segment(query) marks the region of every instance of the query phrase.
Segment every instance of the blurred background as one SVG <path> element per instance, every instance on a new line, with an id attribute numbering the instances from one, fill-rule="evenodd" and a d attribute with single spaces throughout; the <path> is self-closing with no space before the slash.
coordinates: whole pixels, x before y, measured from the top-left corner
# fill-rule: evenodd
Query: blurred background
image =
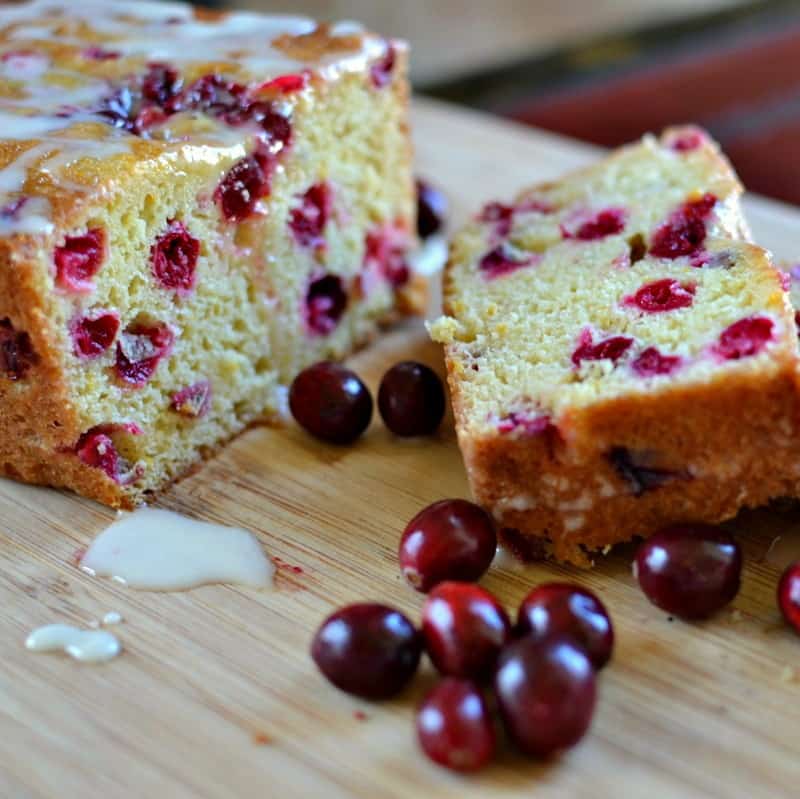
<path id="1" fill-rule="evenodd" d="M 418 92 L 475 107 L 598 144 L 613 146 L 670 123 L 692 121 L 706 126 L 721 141 L 749 189 L 800 205 L 800 0 L 763 0 L 757 3 L 728 0 L 432 0 L 209 0 L 205 5 L 310 14 L 322 19 L 356 18 L 379 32 L 408 39 L 413 47 L 413 79 Z"/>

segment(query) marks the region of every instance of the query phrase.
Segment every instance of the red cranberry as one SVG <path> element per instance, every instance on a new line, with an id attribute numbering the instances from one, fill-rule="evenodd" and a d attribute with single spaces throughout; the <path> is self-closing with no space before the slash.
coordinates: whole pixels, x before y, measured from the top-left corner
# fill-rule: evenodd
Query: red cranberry
<path id="1" fill-rule="evenodd" d="M 417 179 L 416 183 L 417 203 L 417 230 L 420 238 L 425 239 L 433 235 L 441 230 L 448 213 L 448 204 L 446 196 L 441 191 L 425 181 Z"/>
<path id="2" fill-rule="evenodd" d="M 494 236 L 501 239 L 507 237 L 511 231 L 513 224 L 513 220 L 516 209 L 512 206 L 507 205 L 497 202 L 491 202 L 484 207 L 478 217 L 479 221 L 494 225 Z"/>
<path id="3" fill-rule="evenodd" d="M 643 311 L 651 313 L 665 312 L 688 307 L 692 305 L 697 285 L 691 283 L 682 285 L 676 279 L 666 278 L 643 285 L 637 290 L 635 294 L 624 298 L 622 304 L 636 306 Z"/>
<path id="4" fill-rule="evenodd" d="M 325 677 L 341 690 L 368 699 L 385 699 L 398 694 L 415 674 L 421 654 L 421 638 L 411 622 L 398 610 L 376 603 L 361 603 L 347 606 L 328 617 L 317 631 L 311 646 L 312 658 Z"/>
<path id="5" fill-rule="evenodd" d="M 779 608 L 784 618 L 796 631 L 800 634 L 800 562 L 796 562 L 787 567 L 780 580 L 777 592 L 777 599 Z"/>
<path id="6" fill-rule="evenodd" d="M 641 588 L 652 603 L 669 613 L 687 619 L 705 618 L 712 615 L 730 602 L 739 591 L 742 560 L 740 547 L 729 533 L 712 526 L 696 524 L 668 528 L 657 533 L 640 545 L 634 564 L 634 571 Z"/>
<path id="7" fill-rule="evenodd" d="M 676 135 L 672 136 L 668 142 L 668 146 L 673 150 L 680 153 L 688 152 L 699 148 L 708 141 L 708 137 L 705 132 L 699 129 L 692 129 L 680 132 Z"/>
<path id="8" fill-rule="evenodd" d="M 137 113 L 138 100 L 131 88 L 124 86 L 114 90 L 110 95 L 101 98 L 95 112 L 103 117 L 105 122 L 116 128 L 127 130 L 131 132 L 136 132 L 135 120 Z"/>
<path id="9" fill-rule="evenodd" d="M 396 61 L 396 51 L 392 43 L 387 41 L 385 55 L 373 64 L 370 69 L 370 74 L 373 85 L 377 88 L 383 88 L 391 83 Z"/>
<path id="10" fill-rule="evenodd" d="M 75 452 L 78 458 L 85 464 L 91 467 L 100 469 L 117 484 L 125 485 L 134 482 L 142 475 L 143 469 L 140 465 L 132 466 L 119 454 L 113 438 L 118 435 L 140 435 L 143 431 L 134 423 L 113 423 L 96 426 L 81 435 L 75 447 Z"/>
<path id="11" fill-rule="evenodd" d="M 670 480 L 685 476 L 677 472 L 649 466 L 643 463 L 639 463 L 633 453 L 625 447 L 614 447 L 607 454 L 607 458 L 621 478 L 625 480 L 629 485 L 633 494 L 638 497 L 649 491 L 657 488 Z"/>
<path id="12" fill-rule="evenodd" d="M 239 222 L 251 216 L 254 212 L 259 201 L 270 193 L 271 163 L 269 158 L 254 154 L 245 157 L 231 167 L 215 190 L 214 197 L 219 204 L 223 215 L 227 221 Z"/>
<path id="13" fill-rule="evenodd" d="M 494 596 L 477 585 L 461 582 L 443 582 L 435 586 L 428 596 L 422 610 L 422 629 L 427 651 L 433 664 L 442 674 L 468 678 L 484 678 L 491 674 L 500 651 L 510 638 L 511 626 L 506 612 Z"/>
<path id="14" fill-rule="evenodd" d="M 161 323 L 149 325 L 136 323 L 128 326 L 121 335 L 117 345 L 117 352 L 115 368 L 118 379 L 133 387 L 141 387 L 149 381 L 161 359 L 168 355 L 174 342 L 174 334 L 167 324 Z"/>
<path id="15" fill-rule="evenodd" d="M 417 711 L 416 726 L 419 743 L 426 755 L 435 763 L 458 772 L 474 772 L 486 765 L 493 757 L 496 743 L 492 719 L 480 687 L 471 681 L 448 677 L 440 681 L 423 700 Z"/>
<path id="16" fill-rule="evenodd" d="M 121 57 L 121 53 L 118 51 L 107 50 L 98 46 L 91 46 L 81 51 L 81 56 L 89 60 L 103 61 L 110 60 L 116 60 Z"/>
<path id="17" fill-rule="evenodd" d="M 95 358 L 101 355 L 110 348 L 116 337 L 120 322 L 117 312 L 102 310 L 96 310 L 90 314 L 73 320 L 70 329 L 73 341 L 74 352 L 79 357 L 89 359 Z"/>
<path id="18" fill-rule="evenodd" d="M 660 353 L 656 347 L 648 347 L 639 354 L 631 363 L 631 367 L 636 374 L 642 377 L 646 377 L 670 374 L 680 367 L 682 360 L 679 356 L 673 356 Z"/>
<path id="19" fill-rule="evenodd" d="M 655 232 L 650 250 L 651 255 L 661 258 L 673 259 L 694 254 L 702 247 L 707 234 L 706 222 L 717 202 L 717 198 L 708 192 L 703 197 L 686 203 L 673 213 L 669 220 Z"/>
<path id="20" fill-rule="evenodd" d="M 157 63 L 148 64 L 148 70 L 142 80 L 141 92 L 144 99 L 163 109 L 179 94 L 182 87 L 182 81 L 177 70 L 165 64 Z"/>
<path id="21" fill-rule="evenodd" d="M 493 518 L 480 507 L 463 499 L 453 499 L 436 502 L 419 512 L 407 525 L 400 541 L 399 560 L 403 575 L 417 591 L 427 592 L 438 583 L 445 581 L 475 582 L 489 569 L 498 543 Z"/>
<path id="22" fill-rule="evenodd" d="M 0 372 L 7 380 L 16 381 L 23 379 L 27 373 L 39 360 L 34 350 L 28 333 L 15 330 L 14 326 L 7 317 L 0 321 Z"/>
<path id="23" fill-rule="evenodd" d="M 317 438 L 336 444 L 348 444 L 357 439 L 369 426 L 373 409 L 373 401 L 368 389 L 355 373 L 338 364 L 330 362 L 320 362 L 301 371 L 294 380 L 289 393 L 289 402 L 292 415 L 301 426 Z"/>
<path id="24" fill-rule="evenodd" d="M 330 184 L 322 182 L 311 186 L 300 199 L 300 205 L 290 212 L 289 225 L 296 241 L 301 246 L 317 249 L 325 246 L 324 231 L 327 223 L 331 216 L 333 196 Z"/>
<path id="25" fill-rule="evenodd" d="M 604 605 L 592 592 L 573 584 L 553 582 L 538 586 L 526 596 L 519 608 L 516 632 L 537 641 L 549 640 L 555 637 L 567 637 L 585 651 L 595 669 L 602 669 L 611 657 L 614 640 L 613 626 Z"/>
<path id="26" fill-rule="evenodd" d="M 479 263 L 479 270 L 489 279 L 493 279 L 507 275 L 520 269 L 534 264 L 536 260 L 533 255 L 519 251 L 505 241 L 491 250 L 483 256 Z"/>
<path id="27" fill-rule="evenodd" d="M 594 343 L 591 330 L 587 328 L 580 333 L 578 344 L 571 357 L 572 363 L 578 368 L 583 361 L 591 361 L 608 359 L 615 363 L 626 353 L 633 343 L 633 338 L 622 336 L 612 336 Z"/>
<path id="28" fill-rule="evenodd" d="M 199 418 L 205 416 L 210 409 L 212 394 L 211 384 L 207 379 L 188 386 L 173 395 L 170 408 L 181 415 L 192 418 Z"/>
<path id="29" fill-rule="evenodd" d="M 378 406 L 381 417 L 388 428 L 396 435 L 404 437 L 431 435 L 439 426 L 445 413 L 445 395 L 441 380 L 433 370 L 423 364 L 411 361 L 405 361 L 397 364 L 387 371 L 382 378 L 378 394 Z"/>
<path id="30" fill-rule="evenodd" d="M 626 219 L 626 213 L 624 209 L 616 208 L 609 208 L 599 212 L 589 219 L 581 223 L 576 231 L 572 232 L 562 227 L 563 238 L 572 238 L 584 241 L 598 240 L 611 235 L 619 234 L 624 230 Z"/>
<path id="31" fill-rule="evenodd" d="M 732 324 L 723 331 L 713 349 L 716 354 L 726 360 L 737 360 L 742 358 L 756 355 L 762 351 L 772 339 L 774 324 L 772 320 L 766 317 L 753 316 L 748 318 L 742 319 Z"/>
<path id="32" fill-rule="evenodd" d="M 305 300 L 305 320 L 309 332 L 315 335 L 326 336 L 332 333 L 338 325 L 348 305 L 348 297 L 343 285 L 342 280 L 338 275 L 326 274 L 312 280 L 307 290 Z"/>
<path id="33" fill-rule="evenodd" d="M 96 228 L 90 230 L 84 235 L 66 237 L 64 244 L 56 248 L 54 257 L 56 268 L 56 282 L 63 289 L 75 292 L 88 292 L 95 289 L 91 279 L 100 269 L 104 257 L 105 243 L 105 236 L 102 229 Z"/>
<path id="34" fill-rule="evenodd" d="M 395 289 L 401 287 L 409 281 L 411 274 L 406 258 L 406 238 L 402 231 L 395 226 L 387 225 L 380 229 L 371 231 L 367 234 L 365 242 L 365 265 L 376 265 L 380 273 Z"/>
<path id="35" fill-rule="evenodd" d="M 529 638 L 523 638 L 506 648 L 500 657 L 494 683 L 500 713 L 509 736 L 524 753 L 537 757 L 546 757 L 575 745 L 589 729 L 596 700 L 596 677 L 590 661 L 584 652 L 568 640 L 547 640 L 542 642 Z"/>
<path id="36" fill-rule="evenodd" d="M 540 435 L 544 433 L 557 433 L 557 429 L 549 415 L 522 411 L 512 411 L 500 418 L 497 423 L 497 431 L 504 434 L 515 432 L 531 437 Z"/>
<path id="37" fill-rule="evenodd" d="M 184 223 L 178 220 L 169 220 L 166 231 L 161 235 L 151 249 L 151 260 L 154 277 L 163 288 L 173 290 L 181 297 L 190 293 L 194 286 L 196 268 L 200 250 L 200 241 L 191 235 Z"/>
<path id="38" fill-rule="evenodd" d="M 245 86 L 229 80 L 217 74 L 209 74 L 198 79 L 186 88 L 179 96 L 175 97 L 170 109 L 172 112 L 183 111 L 194 111 L 221 118 L 228 122 L 234 121 L 239 124 L 241 115 L 248 102 L 247 97 L 247 90 Z"/>
<path id="39" fill-rule="evenodd" d="M 282 94 L 290 94 L 302 90 L 307 87 L 309 80 L 309 73 L 303 73 L 282 75 L 265 83 L 258 87 L 258 92 L 265 91 L 276 91 Z"/>

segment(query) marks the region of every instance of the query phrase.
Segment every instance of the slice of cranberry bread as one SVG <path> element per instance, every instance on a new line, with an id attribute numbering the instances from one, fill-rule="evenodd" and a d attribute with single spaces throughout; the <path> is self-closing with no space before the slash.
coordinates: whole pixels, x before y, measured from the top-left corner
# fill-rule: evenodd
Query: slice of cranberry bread
<path id="1" fill-rule="evenodd" d="M 585 565 L 588 553 L 677 522 L 724 520 L 741 508 L 797 492 L 800 474 L 797 452 L 799 407 L 797 338 L 786 292 L 765 251 L 742 240 L 747 231 L 739 209 L 740 185 L 714 143 L 697 129 L 672 129 L 658 139 L 650 136 L 584 171 L 523 193 L 512 206 L 492 204 L 454 240 L 444 285 L 445 316 L 431 327 L 434 339 L 444 344 L 459 441 L 475 498 L 495 514 L 512 548 L 549 553 L 560 559 Z"/>
<path id="2" fill-rule="evenodd" d="M 354 23 L 321 26 L 305 18 L 248 14 L 209 15 L 182 4 L 85 0 L 75 3 L 39 1 L 0 9 L 0 390 L 0 470 L 22 480 L 67 487 L 114 506 L 130 506 L 183 473 L 203 455 L 254 421 L 271 417 L 280 409 L 286 386 L 301 368 L 318 359 L 344 356 L 398 312 L 415 311 L 419 285 L 404 259 L 415 224 L 407 111 L 406 46 L 366 32 Z"/>

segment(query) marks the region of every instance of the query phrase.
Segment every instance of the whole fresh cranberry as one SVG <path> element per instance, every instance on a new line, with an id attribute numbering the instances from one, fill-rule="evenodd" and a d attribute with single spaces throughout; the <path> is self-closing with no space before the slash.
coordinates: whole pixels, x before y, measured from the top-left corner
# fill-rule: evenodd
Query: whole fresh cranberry
<path id="1" fill-rule="evenodd" d="M 497 535 L 492 517 L 480 507 L 471 502 L 461 499 L 450 499 L 436 502 L 419 512 L 407 525 L 400 540 L 399 559 L 403 574 L 415 589 L 426 593 L 437 584 L 446 581 L 474 582 L 478 580 L 488 569 L 493 559 L 497 544 Z"/>
<path id="2" fill-rule="evenodd" d="M 399 693 L 414 675 L 421 655 L 421 642 L 419 634 L 407 617 L 395 609 L 376 603 L 359 603 L 344 607 L 327 618 L 316 633 L 311 646 L 312 658 L 325 677 L 342 691 L 369 699 L 386 699 Z"/>
<path id="3" fill-rule="evenodd" d="M 495 735 L 491 715 L 481 690 L 474 682 L 450 677 L 441 680 L 423 700 L 417 711 L 416 726 L 419 743 L 426 755 L 437 764 L 458 772 L 474 772 L 486 765 L 493 757 L 495 750 Z"/>
<path id="4" fill-rule="evenodd" d="M 795 562 L 786 568 L 779 582 L 777 593 L 778 605 L 784 619 L 800 634 L 800 562 Z"/>
<path id="5" fill-rule="evenodd" d="M 609 661 L 613 649 L 614 633 L 610 618 L 602 602 L 590 591 L 574 584 L 553 582 L 537 586 L 525 597 L 519 608 L 516 632 L 518 636 L 530 637 L 537 641 L 544 641 L 555 637 L 568 638 L 585 651 L 595 668 L 599 670 Z"/>
<path id="6" fill-rule="evenodd" d="M 522 638 L 505 649 L 499 659 L 494 684 L 500 713 L 509 736 L 524 753 L 536 757 L 546 757 L 575 745 L 589 729 L 596 700 L 596 681 L 594 669 L 587 655 L 571 641 L 557 639 L 537 641 L 532 638 Z"/>
<path id="7" fill-rule="evenodd" d="M 347 444 L 356 440 L 369 426 L 373 409 L 373 401 L 368 389 L 355 373 L 338 364 L 331 362 L 320 362 L 302 371 L 293 381 L 289 395 L 290 410 L 298 423 L 315 437 L 336 444 Z"/>
<path id="8" fill-rule="evenodd" d="M 441 423 L 445 410 L 445 395 L 441 380 L 435 372 L 425 365 L 414 361 L 404 361 L 395 365 L 384 374 L 378 391 L 378 409 L 385 424 L 395 434 L 402 437 L 423 436 L 433 434 Z"/>
<path id="9" fill-rule="evenodd" d="M 701 619 L 711 616 L 734 599 L 739 590 L 742 565 L 742 557 L 740 547 L 731 535 L 720 528 L 701 524 L 670 527 L 657 533 L 640 545 L 634 564 L 634 572 L 644 593 L 653 604 L 673 615 L 687 619 Z"/>
<path id="10" fill-rule="evenodd" d="M 417 179 L 416 183 L 417 201 L 417 230 L 420 238 L 425 239 L 439 232 L 444 225 L 448 211 L 448 204 L 446 195 L 427 181 Z"/>
<path id="11" fill-rule="evenodd" d="M 480 679 L 491 675 L 500 651 L 511 638 L 511 626 L 507 614 L 496 598 L 487 591 L 474 584 L 459 582 L 441 582 L 430 592 L 422 609 L 422 630 L 427 651 L 433 664 L 442 674 L 458 677 Z"/>

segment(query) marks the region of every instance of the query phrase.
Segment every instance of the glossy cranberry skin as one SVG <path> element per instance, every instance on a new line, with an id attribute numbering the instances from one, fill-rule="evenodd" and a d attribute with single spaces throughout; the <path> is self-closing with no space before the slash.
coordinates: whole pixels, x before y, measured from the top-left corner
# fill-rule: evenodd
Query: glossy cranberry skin
<path id="1" fill-rule="evenodd" d="M 495 247 L 483 256 L 479 263 L 478 269 L 487 279 L 491 280 L 502 277 L 534 264 L 536 259 L 532 256 L 518 251 L 505 242 Z"/>
<path id="2" fill-rule="evenodd" d="M 474 772 L 485 766 L 494 756 L 496 742 L 492 719 L 480 687 L 471 681 L 449 677 L 441 680 L 428 694 L 419 706 L 416 717 L 416 731 L 421 748 L 432 761 L 449 769 L 460 772 Z"/>
<path id="3" fill-rule="evenodd" d="M 395 434 L 402 437 L 424 436 L 434 433 L 441 423 L 445 410 L 445 395 L 443 385 L 437 374 L 424 364 L 412 361 L 404 361 L 395 365 L 384 374 L 378 391 L 378 409 L 385 424 Z"/>
<path id="4" fill-rule="evenodd" d="M 602 669 L 610 659 L 613 650 L 614 634 L 612 623 L 604 605 L 592 592 L 574 584 L 553 582 L 538 586 L 527 595 L 519 607 L 516 631 L 517 635 L 531 638 L 537 641 L 549 640 L 556 637 L 569 639 L 586 653 L 595 669 Z"/>
<path id="5" fill-rule="evenodd" d="M 474 584 L 459 582 L 441 582 L 430 592 L 422 609 L 422 630 L 427 651 L 433 664 L 442 674 L 464 678 L 481 679 L 491 675 L 500 651 L 511 638 L 511 626 L 507 614 L 496 598 L 487 591 Z"/>
<path id="6" fill-rule="evenodd" d="M 691 283 L 683 284 L 674 279 L 666 278 L 661 280 L 650 282 L 640 287 L 635 294 L 624 299 L 623 304 L 634 306 L 647 313 L 661 313 L 692 306 L 697 285 Z"/>
<path id="7" fill-rule="evenodd" d="M 800 634 L 800 562 L 795 562 L 786 568 L 780 580 L 777 591 L 777 600 L 779 608 L 784 618 L 796 630 Z"/>
<path id="8" fill-rule="evenodd" d="M 416 184 L 417 200 L 417 230 L 420 238 L 425 239 L 440 231 L 444 225 L 448 212 L 448 202 L 445 194 L 426 181 L 417 178 Z"/>
<path id="9" fill-rule="evenodd" d="M 405 615 L 390 607 L 376 603 L 359 603 L 344 607 L 327 618 L 316 633 L 311 646 L 312 658 L 325 677 L 342 691 L 368 699 L 386 699 L 399 693 L 414 675 L 421 655 L 421 640 L 418 632 Z"/>
<path id="10" fill-rule="evenodd" d="M 338 364 L 331 362 L 320 362 L 302 371 L 293 381 L 289 395 L 290 410 L 296 421 L 313 436 L 328 442 L 341 445 L 353 442 L 368 428 L 372 416 L 373 402 L 369 390 L 355 373 Z"/>
<path id="11" fill-rule="evenodd" d="M 699 524 L 670 527 L 655 534 L 641 545 L 635 559 L 634 572 L 644 593 L 652 603 L 669 613 L 685 619 L 702 619 L 712 615 L 730 602 L 739 592 L 742 563 L 741 549 L 731 535 L 720 528 Z"/>
<path id="12" fill-rule="evenodd" d="M 596 681 L 594 669 L 587 655 L 571 641 L 557 639 L 540 642 L 530 638 L 523 638 L 506 648 L 500 657 L 494 683 L 500 713 L 509 736 L 522 751 L 531 756 L 543 758 L 575 745 L 589 729 L 596 700 Z"/>
<path id="13" fill-rule="evenodd" d="M 450 499 L 436 502 L 419 512 L 407 525 L 400 540 L 399 559 L 402 572 L 411 585 L 418 591 L 426 593 L 437 584 L 444 581 L 475 582 L 488 570 L 493 559 L 497 544 L 496 530 L 492 517 L 476 504 L 462 499 Z"/>
<path id="14" fill-rule="evenodd" d="M 258 201 L 270 193 L 270 182 L 273 163 L 271 158 L 254 154 L 245 157 L 233 165 L 220 182 L 215 191 L 214 197 L 218 204 L 225 219 L 232 222 L 240 222 L 254 214 Z"/>

